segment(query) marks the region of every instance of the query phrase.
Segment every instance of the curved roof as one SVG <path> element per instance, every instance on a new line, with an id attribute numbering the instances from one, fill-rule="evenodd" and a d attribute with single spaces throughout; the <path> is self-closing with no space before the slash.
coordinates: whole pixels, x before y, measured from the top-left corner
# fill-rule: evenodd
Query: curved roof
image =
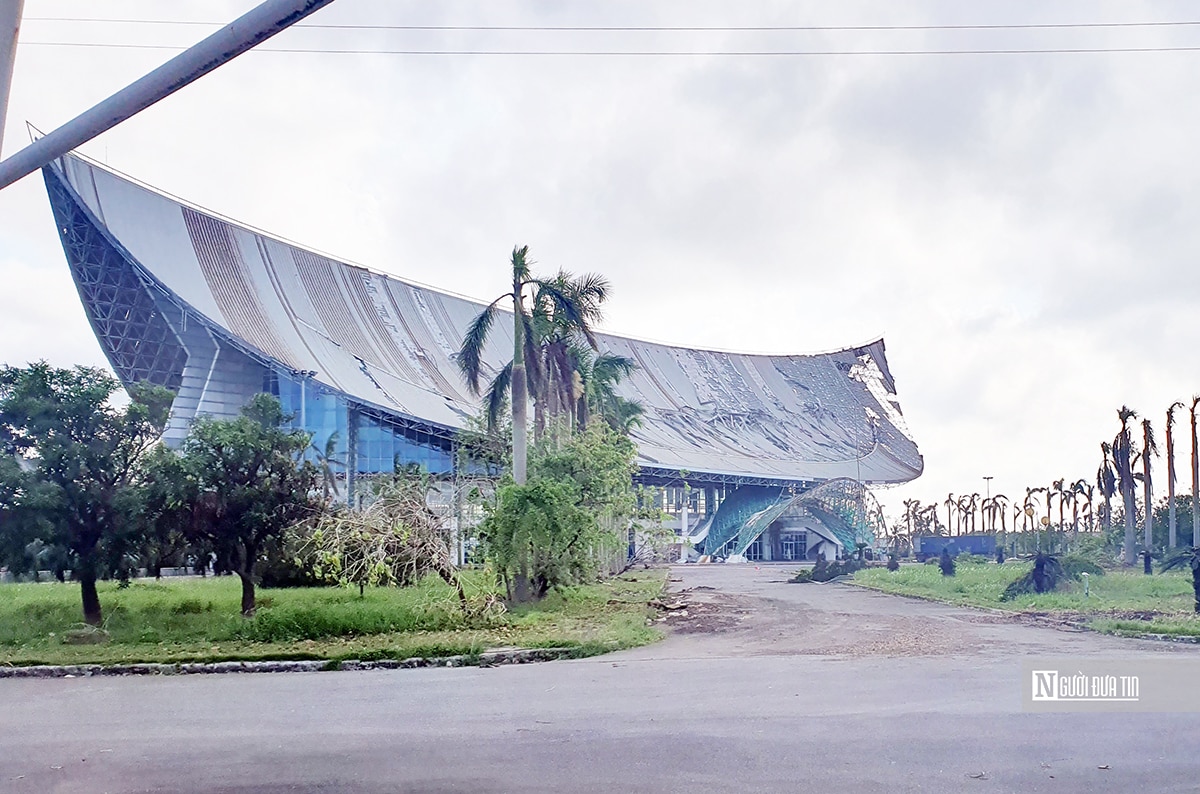
<path id="1" fill-rule="evenodd" d="M 287 369 L 316 372 L 315 380 L 368 404 L 455 430 L 478 411 L 479 401 L 468 393 L 454 359 L 464 332 L 483 304 L 335 260 L 196 208 L 73 154 L 54 166 L 106 230 L 147 271 L 200 314 Z M 633 432 L 643 468 L 800 481 L 855 477 L 865 482 L 892 483 L 913 480 L 922 471 L 923 461 L 903 422 L 882 339 L 864 346 L 815 355 L 753 355 L 692 349 L 600 334 L 601 346 L 636 361 L 638 370 L 618 387 L 622 395 L 645 406 L 644 424 Z M 496 369 L 512 357 L 511 323 L 496 322 L 483 360 Z"/>

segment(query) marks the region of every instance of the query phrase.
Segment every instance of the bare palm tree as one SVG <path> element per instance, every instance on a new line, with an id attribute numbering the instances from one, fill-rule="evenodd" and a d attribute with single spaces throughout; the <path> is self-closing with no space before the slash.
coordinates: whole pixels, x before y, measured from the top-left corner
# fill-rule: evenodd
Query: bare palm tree
<path id="1" fill-rule="evenodd" d="M 1144 550 L 1147 554 L 1152 550 L 1153 540 L 1153 513 L 1151 467 L 1151 457 L 1156 456 L 1158 452 L 1155 436 L 1149 419 L 1143 419 L 1142 423 L 1143 433 L 1143 445 L 1141 456 L 1143 467 L 1142 477 L 1145 509 L 1144 524 Z"/>
<path id="2" fill-rule="evenodd" d="M 1192 490 L 1191 504 L 1192 511 L 1192 545 L 1200 548 L 1200 439 L 1197 432 L 1197 407 L 1200 403 L 1200 395 L 1194 395 L 1190 407 L 1191 450 Z"/>
<path id="3" fill-rule="evenodd" d="M 1117 412 L 1122 427 L 1112 443 L 1112 456 L 1117 478 L 1118 488 L 1123 499 L 1125 528 L 1122 561 L 1124 565 L 1132 565 L 1134 561 L 1136 536 L 1135 531 L 1136 497 L 1136 482 L 1132 468 L 1135 461 L 1135 453 L 1129 422 L 1138 418 L 1137 412 L 1123 405 Z"/>
<path id="4" fill-rule="evenodd" d="M 1096 486 L 1104 500 L 1102 515 L 1102 531 L 1106 536 L 1111 530 L 1112 523 L 1111 500 L 1116 493 L 1116 477 L 1112 462 L 1112 446 L 1106 442 L 1101 442 L 1102 462 L 1097 471 L 1096 480 Z"/>
<path id="5" fill-rule="evenodd" d="M 1167 470 L 1168 506 L 1168 547 L 1174 549 L 1177 544 L 1177 511 L 1175 499 L 1175 486 L 1176 478 L 1173 430 L 1175 419 L 1175 409 L 1187 407 L 1182 401 L 1176 401 L 1169 406 L 1166 417 L 1166 448 Z"/>

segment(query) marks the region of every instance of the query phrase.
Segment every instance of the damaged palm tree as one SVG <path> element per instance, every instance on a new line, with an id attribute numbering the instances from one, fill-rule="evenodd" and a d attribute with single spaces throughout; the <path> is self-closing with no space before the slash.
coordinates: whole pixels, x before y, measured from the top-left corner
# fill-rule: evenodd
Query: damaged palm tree
<path id="1" fill-rule="evenodd" d="M 1200 545 L 1183 550 L 1173 556 L 1162 565 L 1161 571 L 1165 572 L 1174 569 L 1187 567 L 1191 569 L 1194 598 L 1194 611 L 1200 615 Z"/>
<path id="2" fill-rule="evenodd" d="M 1057 557 L 1039 551 L 1034 558 L 1034 564 L 1030 571 L 1009 585 L 1001 596 L 1000 601 L 1009 601 L 1021 595 L 1032 593 L 1043 593 L 1055 591 L 1062 582 L 1069 578 L 1061 563 Z"/>
<path id="3" fill-rule="evenodd" d="M 367 586 L 406 586 L 415 584 L 428 574 L 435 573 L 454 589 L 464 610 L 467 606 L 467 596 L 452 562 L 449 544 L 440 519 L 426 503 L 428 484 L 424 478 L 398 479 L 382 485 L 374 501 L 362 511 L 344 510 L 325 515 L 316 520 L 301 553 L 313 560 L 320 574 L 334 579 L 344 586 L 358 586 L 361 596 Z"/>

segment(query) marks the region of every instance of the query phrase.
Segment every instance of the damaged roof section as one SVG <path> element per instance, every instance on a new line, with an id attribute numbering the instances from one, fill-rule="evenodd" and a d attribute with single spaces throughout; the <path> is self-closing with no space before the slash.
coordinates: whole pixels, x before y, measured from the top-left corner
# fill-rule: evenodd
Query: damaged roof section
<path id="1" fill-rule="evenodd" d="M 51 165 L 109 236 L 164 291 L 284 369 L 312 374 L 313 380 L 366 404 L 454 431 L 480 408 L 463 384 L 455 359 L 461 338 L 483 304 L 344 263 L 182 202 L 73 154 Z M 622 396 L 645 406 L 644 423 L 633 431 L 643 469 L 796 483 L 849 477 L 868 483 L 899 483 L 916 478 L 924 463 L 903 420 L 883 341 L 823 354 L 776 356 L 729 353 L 658 344 L 612 335 L 599 335 L 601 347 L 634 360 L 638 369 L 617 388 Z M 484 353 L 485 364 L 496 372 L 512 357 L 512 323 L 498 320 Z M 394 269 L 411 267 L 399 251 Z"/>

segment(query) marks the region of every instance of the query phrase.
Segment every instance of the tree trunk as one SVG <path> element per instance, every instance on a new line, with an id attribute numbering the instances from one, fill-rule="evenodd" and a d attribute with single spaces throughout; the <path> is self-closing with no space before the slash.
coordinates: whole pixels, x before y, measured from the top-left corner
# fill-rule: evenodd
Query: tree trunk
<path id="1" fill-rule="evenodd" d="M 514 603 L 519 604 L 529 603 L 533 601 L 533 593 L 530 578 L 525 567 L 521 567 L 513 576 L 511 592 L 511 598 Z"/>
<path id="2" fill-rule="evenodd" d="M 514 267 L 513 297 L 514 305 L 514 350 L 511 387 L 513 450 L 513 460 L 512 465 L 514 482 L 519 485 L 526 484 L 527 440 L 527 388 L 524 355 L 524 334 L 521 297 L 521 283 Z"/>
<path id="3" fill-rule="evenodd" d="M 252 576 L 239 571 L 238 573 L 242 586 L 241 612 L 244 617 L 253 617 L 256 609 L 255 590 L 255 586 Z"/>
<path id="4" fill-rule="evenodd" d="M 1168 549 L 1175 549 L 1177 542 L 1177 513 L 1175 501 L 1175 487 L 1174 445 L 1172 427 L 1172 413 L 1177 404 L 1168 411 L 1168 419 L 1166 427 L 1167 484 L 1168 494 Z"/>
<path id="5" fill-rule="evenodd" d="M 84 620 L 88 625 L 99 627 L 103 623 L 101 606 L 98 596 L 95 573 L 90 565 L 85 564 L 79 575 L 81 587 L 82 601 Z"/>
<path id="6" fill-rule="evenodd" d="M 1152 484 L 1150 478 L 1150 472 L 1148 458 L 1148 454 L 1146 460 L 1146 468 L 1143 481 L 1145 506 L 1144 529 L 1144 548 L 1148 554 L 1152 548 L 1153 542 L 1153 516 L 1152 493 Z"/>
<path id="7" fill-rule="evenodd" d="M 1200 450 L 1198 442 L 1196 410 L 1197 402 L 1193 401 L 1190 417 L 1191 439 L 1192 494 L 1191 502 L 1192 522 L 1192 546 L 1200 546 L 1200 533 L 1197 532 L 1197 528 L 1200 524 Z"/>
<path id="8" fill-rule="evenodd" d="M 1123 565 L 1130 566 L 1134 564 L 1136 551 L 1136 526 L 1135 522 L 1136 504 L 1136 499 L 1133 487 L 1130 485 L 1122 490 L 1122 494 L 1125 514 L 1124 519 L 1125 528 L 1123 550 Z"/>

